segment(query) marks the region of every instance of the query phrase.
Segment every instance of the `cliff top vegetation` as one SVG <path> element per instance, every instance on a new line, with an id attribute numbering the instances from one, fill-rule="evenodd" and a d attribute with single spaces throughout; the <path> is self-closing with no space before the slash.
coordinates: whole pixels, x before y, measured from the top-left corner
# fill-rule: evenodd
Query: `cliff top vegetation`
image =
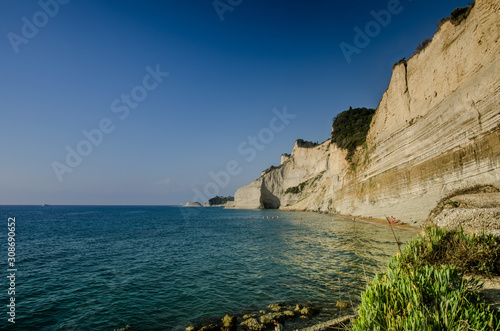
<path id="1" fill-rule="evenodd" d="M 220 196 L 216 196 L 213 198 L 209 199 L 209 201 L 208 201 L 211 206 L 214 205 L 221 205 L 225 204 L 229 201 L 234 201 L 234 197 L 230 196 L 226 197 Z"/>
<path id="2" fill-rule="evenodd" d="M 439 21 L 439 26 L 440 26 L 445 22 L 450 20 L 452 24 L 456 26 L 460 24 L 461 24 L 461 22 L 467 18 L 470 12 L 474 6 L 475 5 L 475 1 L 471 2 L 469 5 L 465 7 L 461 7 L 454 9 L 451 13 L 449 17 L 441 19 L 440 23 Z"/>
<path id="3" fill-rule="evenodd" d="M 450 21 L 453 25 L 458 26 L 469 16 L 470 12 L 475 5 L 475 1 L 472 1 L 469 5 L 465 7 L 461 7 L 454 9 L 451 13 L 449 17 L 443 18 L 437 23 L 437 32 L 440 28 L 445 22 Z M 415 51 L 412 56 L 417 54 L 428 46 L 431 42 L 433 38 L 426 38 L 418 45 Z"/>
<path id="4" fill-rule="evenodd" d="M 298 139 L 296 142 L 298 147 L 305 148 L 312 148 L 317 146 L 320 144 L 317 142 L 305 141 L 302 139 Z"/>
<path id="5" fill-rule="evenodd" d="M 346 158 L 350 163 L 357 147 L 362 145 L 366 142 L 366 138 L 371 122 L 373 116 L 375 112 L 375 109 L 361 108 L 354 108 L 350 107 L 350 109 L 339 113 L 333 120 L 331 140 L 340 148 L 348 150 L 348 154 Z"/>

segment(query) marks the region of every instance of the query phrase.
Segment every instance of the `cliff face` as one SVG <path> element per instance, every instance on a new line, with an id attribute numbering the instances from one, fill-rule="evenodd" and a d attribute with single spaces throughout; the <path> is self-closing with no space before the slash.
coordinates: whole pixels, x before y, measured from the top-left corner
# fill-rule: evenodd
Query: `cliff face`
<path id="1" fill-rule="evenodd" d="M 233 208 L 275 208 L 332 212 L 364 216 L 382 217 L 392 215 L 406 221 L 423 222 L 440 199 L 456 190 L 477 185 L 493 185 L 500 188 L 500 0 L 478 0 L 466 20 L 456 26 L 449 22 L 444 23 L 426 48 L 405 62 L 395 65 L 389 86 L 382 98 L 372 121 L 365 148 L 359 148 L 353 159 L 356 165 L 352 166 L 345 161 L 346 152 L 327 142 L 312 148 L 303 148 L 296 145 L 290 158 L 279 167 L 267 172 L 257 180 L 237 191 Z"/>
<path id="2" fill-rule="evenodd" d="M 326 142 L 313 148 L 301 147 L 296 143 L 291 156 L 277 168 L 264 172 L 262 176 L 250 184 L 236 191 L 234 203 L 227 207 L 238 208 L 276 208 L 296 210 L 316 210 L 327 212 L 332 210 L 332 199 L 334 188 L 341 188 L 340 183 L 348 168 L 345 158 L 347 152 L 337 148 L 335 144 Z"/>

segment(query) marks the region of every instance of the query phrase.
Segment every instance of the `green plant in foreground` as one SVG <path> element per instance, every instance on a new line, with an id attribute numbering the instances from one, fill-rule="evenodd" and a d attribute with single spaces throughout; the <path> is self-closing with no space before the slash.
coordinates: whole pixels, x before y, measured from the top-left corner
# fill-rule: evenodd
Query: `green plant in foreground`
<path id="1" fill-rule="evenodd" d="M 481 260 L 485 254 L 496 255 L 493 259 L 498 263 L 498 239 L 492 236 L 465 235 L 462 231 L 448 231 L 438 228 L 428 228 L 424 236 L 417 237 L 399 254 L 390 260 L 385 274 L 377 275 L 373 281 L 369 283 L 359 306 L 359 318 L 353 322 L 353 330 L 500 330 L 500 316 L 483 302 L 478 293 L 480 286 L 477 280 L 464 278 L 464 271 L 479 271 L 485 266 Z M 447 264 L 455 251 L 466 263 L 459 264 L 457 259 Z"/>
<path id="2" fill-rule="evenodd" d="M 392 260 L 386 274 L 376 276 L 374 280 L 369 284 L 359 307 L 359 317 L 353 324 L 353 330 L 499 330 L 499 321 L 498 316 L 481 300 L 477 292 L 478 286 L 477 280 L 465 280 L 456 268 L 448 266 L 426 266 L 411 270 L 409 274 L 400 266 L 400 260 Z"/>

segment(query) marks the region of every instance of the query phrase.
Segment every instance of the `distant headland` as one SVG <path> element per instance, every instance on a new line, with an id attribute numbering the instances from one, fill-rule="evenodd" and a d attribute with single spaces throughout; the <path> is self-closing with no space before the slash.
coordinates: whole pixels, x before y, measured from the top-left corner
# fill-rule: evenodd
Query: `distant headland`
<path id="1" fill-rule="evenodd" d="M 207 201 L 204 205 L 198 202 L 188 202 L 183 206 L 186 207 L 225 207 L 228 202 L 232 202 L 234 201 L 234 197 L 230 196 L 225 197 L 223 196 L 215 196 Z"/>

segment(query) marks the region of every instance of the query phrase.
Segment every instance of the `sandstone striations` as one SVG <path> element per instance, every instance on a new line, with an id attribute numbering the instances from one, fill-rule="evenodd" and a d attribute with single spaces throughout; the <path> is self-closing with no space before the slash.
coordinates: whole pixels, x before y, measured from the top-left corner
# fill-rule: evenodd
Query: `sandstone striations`
<path id="1" fill-rule="evenodd" d="M 329 141 L 317 146 L 300 146 L 296 144 L 290 157 L 285 157 L 281 166 L 267 170 L 259 179 L 236 191 L 233 208 L 274 208 L 317 211 L 375 217 L 394 216 L 404 221 L 421 224 L 442 198 L 464 188 L 480 185 L 500 186 L 500 0 L 478 0 L 467 18 L 457 25 L 449 21 L 442 24 L 430 43 L 407 61 L 401 61 L 395 65 L 389 86 L 383 96 L 372 120 L 365 145 L 355 152 L 352 165 L 346 161 L 346 152 Z"/>

